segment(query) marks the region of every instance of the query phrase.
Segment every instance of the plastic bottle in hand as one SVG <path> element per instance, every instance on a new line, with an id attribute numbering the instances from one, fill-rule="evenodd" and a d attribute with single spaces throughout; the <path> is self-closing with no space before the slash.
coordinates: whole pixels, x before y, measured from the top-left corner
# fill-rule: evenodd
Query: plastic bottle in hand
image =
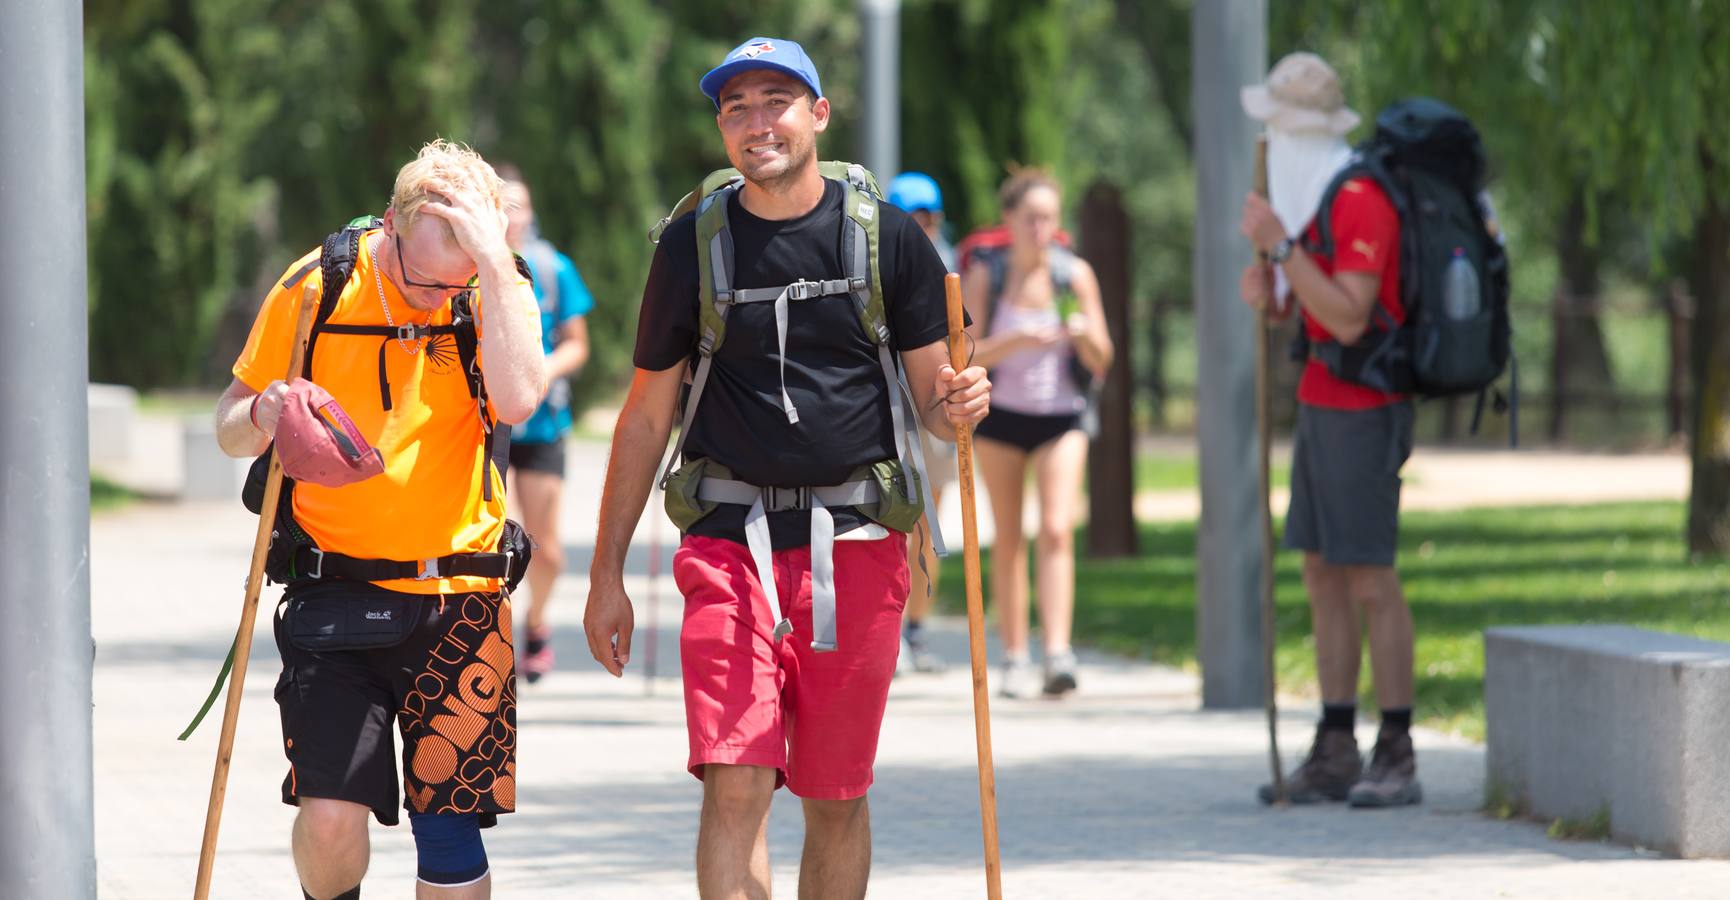
<path id="1" fill-rule="evenodd" d="M 1445 272 L 1443 299 L 1444 312 L 1448 319 L 1456 321 L 1468 320 L 1477 316 L 1481 307 L 1480 285 L 1477 273 L 1462 248 L 1456 248 Z"/>

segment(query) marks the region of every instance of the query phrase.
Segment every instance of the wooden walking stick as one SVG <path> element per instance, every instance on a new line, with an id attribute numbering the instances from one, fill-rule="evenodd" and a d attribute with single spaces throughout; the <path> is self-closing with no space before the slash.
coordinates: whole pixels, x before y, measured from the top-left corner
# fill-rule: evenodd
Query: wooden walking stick
<path id="1" fill-rule="evenodd" d="M 657 512 L 651 515 L 650 526 L 649 569 L 647 590 L 648 616 L 648 628 L 644 633 L 647 638 L 645 649 L 644 682 L 645 696 L 653 696 L 657 662 L 659 589 L 659 577 L 661 565 L 661 517 Z"/>
<path id="2" fill-rule="evenodd" d="M 1258 459 L 1259 513 L 1261 520 L 1261 626 L 1265 671 L 1264 690 L 1274 799 L 1276 804 L 1285 804 L 1286 794 L 1277 736 L 1276 659 L 1274 584 L 1274 567 L 1275 559 L 1271 509 L 1270 461 L 1271 449 L 1271 423 L 1269 371 L 1269 313 L 1265 304 L 1256 314 L 1256 372 L 1255 389 L 1258 435 Z M 1268 197 L 1267 136 L 1263 134 L 1257 137 L 1255 157 L 1254 188 L 1261 197 Z"/>
<path id="3" fill-rule="evenodd" d="M 264 568 L 281 491 L 282 467 L 273 445 L 246 586 L 241 618 L 232 654 L 233 662 L 209 799 L 195 887 L 195 900 L 205 900 L 209 895 L 215 852 L 243 685 L 248 663 L 258 603 L 264 580 Z M 305 351 L 320 292 L 308 283 L 302 288 L 294 342 L 285 379 L 290 381 L 301 374 Z"/>
<path id="4" fill-rule="evenodd" d="M 972 460 L 972 425 L 960 424 L 955 426 L 964 541 L 964 567 L 980 797 L 987 891 L 988 900 L 1001 900 L 1001 869 L 997 829 L 994 768 L 990 732 L 989 692 L 987 678 L 986 644 Z M 965 368 L 968 356 L 965 345 L 963 305 L 958 274 L 948 274 L 945 278 L 948 324 L 948 343 L 952 367 L 958 372 Z"/>

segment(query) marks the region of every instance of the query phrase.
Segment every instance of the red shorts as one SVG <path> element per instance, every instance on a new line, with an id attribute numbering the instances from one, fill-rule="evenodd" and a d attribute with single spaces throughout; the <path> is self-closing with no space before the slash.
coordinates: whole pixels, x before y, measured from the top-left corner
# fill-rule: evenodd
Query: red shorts
<path id="1" fill-rule="evenodd" d="M 708 763 L 771 767 L 778 771 L 777 783 L 802 798 L 842 800 L 862 797 L 873 783 L 873 765 L 886 701 L 899 650 L 900 621 L 909 590 L 906 536 L 893 532 L 886 539 L 835 542 L 837 651 L 813 652 L 809 547 L 774 552 L 773 565 L 779 595 L 792 622 L 793 632 L 776 643 L 771 637 L 774 621 L 747 546 L 720 537 L 688 536 L 674 556 L 673 572 L 686 604 L 680 643 L 690 751 L 689 770 L 700 779 Z"/>

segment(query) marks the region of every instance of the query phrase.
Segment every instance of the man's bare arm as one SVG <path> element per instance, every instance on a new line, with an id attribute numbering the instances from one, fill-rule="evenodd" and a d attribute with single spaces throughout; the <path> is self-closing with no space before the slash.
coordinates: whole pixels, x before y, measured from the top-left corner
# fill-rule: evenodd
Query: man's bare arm
<path id="1" fill-rule="evenodd" d="M 1292 254 L 1282 266 L 1295 296 L 1302 307 L 1342 344 L 1350 345 L 1357 342 L 1369 328 L 1377 301 L 1381 277 L 1369 273 L 1346 271 L 1333 276 L 1327 275 L 1301 247 L 1294 247 Z"/>
<path id="2" fill-rule="evenodd" d="M 659 372 L 637 369 L 614 432 L 604 485 L 594 559 L 590 571 L 590 589 L 584 616 L 585 632 L 592 656 L 612 674 L 619 677 L 628 662 L 635 617 L 623 584 L 624 568 L 631 539 L 651 491 L 676 413 L 685 367 L 681 364 Z"/>
<path id="3" fill-rule="evenodd" d="M 281 412 L 282 400 L 287 391 L 287 383 L 280 380 L 272 382 L 261 395 L 238 379 L 234 379 L 218 400 L 216 411 L 216 434 L 219 446 L 227 455 L 237 458 L 255 457 L 261 454 L 269 444 Z M 253 408 L 253 397 L 259 397 L 257 409 Z"/>

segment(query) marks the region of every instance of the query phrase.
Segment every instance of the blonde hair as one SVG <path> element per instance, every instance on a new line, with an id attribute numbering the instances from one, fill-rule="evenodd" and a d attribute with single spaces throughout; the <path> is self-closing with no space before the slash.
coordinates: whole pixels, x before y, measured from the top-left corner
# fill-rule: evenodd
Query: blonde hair
<path id="1" fill-rule="evenodd" d="M 443 183 L 455 188 L 475 191 L 495 208 L 503 209 L 502 191 L 504 182 L 491 165 L 467 145 L 442 139 L 436 139 L 422 147 L 415 159 L 403 166 L 397 173 L 390 204 L 396 215 L 399 229 L 408 229 L 414 224 L 423 205 L 435 194 L 434 184 Z"/>
<path id="2" fill-rule="evenodd" d="M 1055 193 L 1061 195 L 1061 189 L 1053 175 L 1043 169 L 1031 167 L 1021 167 L 1011 164 L 1009 177 L 1000 186 L 998 196 L 1000 207 L 1006 213 L 1018 207 L 1027 194 L 1032 190 L 1039 187 L 1049 188 Z"/>

